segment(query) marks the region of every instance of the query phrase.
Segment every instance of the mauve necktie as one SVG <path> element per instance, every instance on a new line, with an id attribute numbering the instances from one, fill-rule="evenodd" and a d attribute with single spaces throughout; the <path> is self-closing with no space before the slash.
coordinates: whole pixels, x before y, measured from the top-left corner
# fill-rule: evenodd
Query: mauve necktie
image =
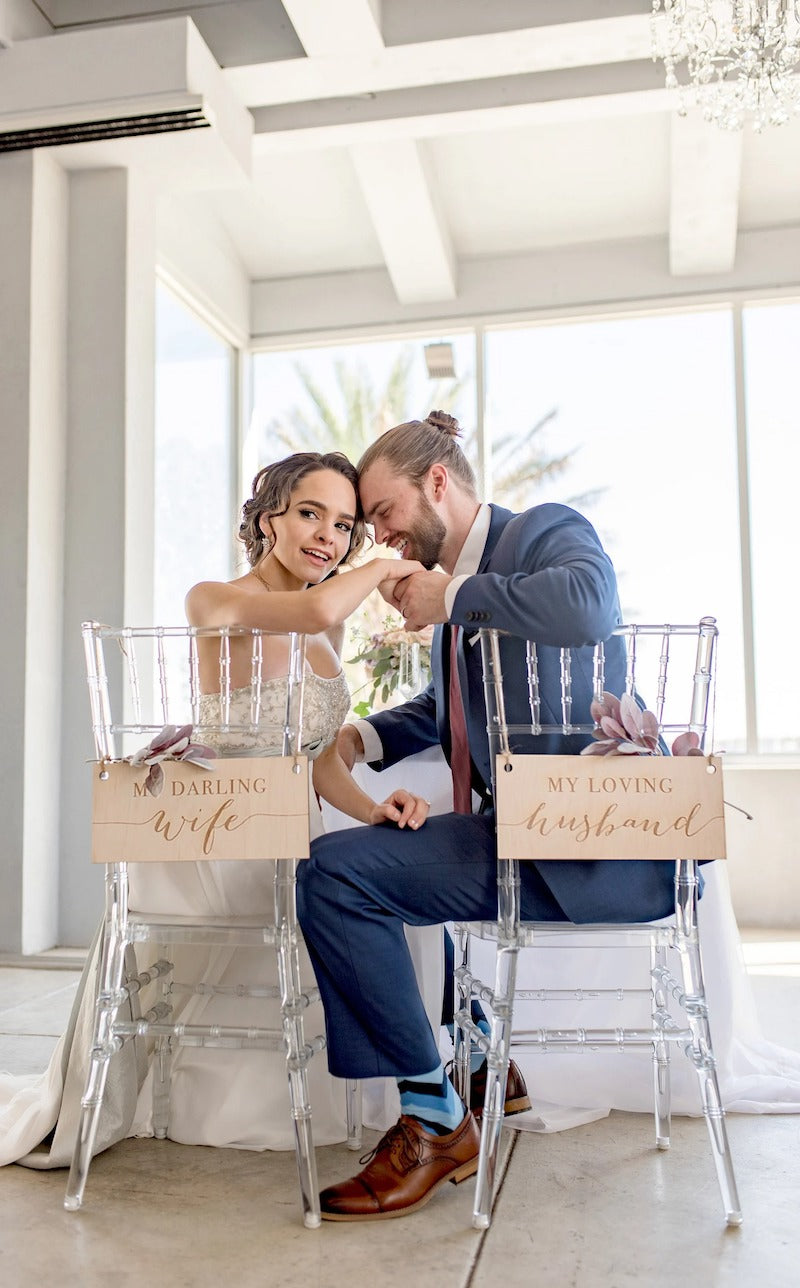
<path id="1" fill-rule="evenodd" d="M 450 763 L 453 782 L 453 807 L 455 812 L 472 814 L 471 765 L 463 700 L 458 676 L 457 651 L 461 630 L 460 626 L 452 626 L 451 631 L 449 696 L 449 713 L 451 740 L 451 750 Z"/>

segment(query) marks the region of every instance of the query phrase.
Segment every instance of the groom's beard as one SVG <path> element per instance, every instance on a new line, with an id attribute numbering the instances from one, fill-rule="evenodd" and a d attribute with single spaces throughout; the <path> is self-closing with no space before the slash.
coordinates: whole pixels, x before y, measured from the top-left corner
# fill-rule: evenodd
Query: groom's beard
<path id="1" fill-rule="evenodd" d="M 405 556 L 415 558 L 428 570 L 439 564 L 446 533 L 446 527 L 440 519 L 425 495 L 420 491 L 418 510 L 414 525 L 409 532 L 412 549 Z"/>

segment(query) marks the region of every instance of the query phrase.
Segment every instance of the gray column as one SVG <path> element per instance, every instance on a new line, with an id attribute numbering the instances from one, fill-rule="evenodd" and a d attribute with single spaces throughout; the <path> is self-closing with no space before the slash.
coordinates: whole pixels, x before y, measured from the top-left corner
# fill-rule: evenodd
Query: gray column
<path id="1" fill-rule="evenodd" d="M 86 944 L 102 909 L 102 876 L 90 863 L 90 760 L 93 753 L 80 624 L 90 616 L 117 623 L 147 621 L 152 614 L 155 196 L 143 181 L 122 168 L 65 173 L 46 151 L 0 156 L 0 426 L 3 468 L 0 472 L 0 537 L 2 541 L 0 663 L 3 688 L 3 722 L 0 748 L 0 951 L 34 953 L 56 945 Z"/>
<path id="2" fill-rule="evenodd" d="M 87 763 L 93 753 L 80 624 L 92 618 L 115 624 L 143 624 L 152 617 L 155 237 L 155 198 L 138 175 L 117 169 L 74 172 L 69 184 L 68 447 L 65 541 L 61 834 L 60 943 L 86 944 L 102 907 L 101 871 L 92 869 L 90 858 L 90 772 Z"/>
<path id="3" fill-rule="evenodd" d="M 56 943 L 59 872 L 60 722 L 65 431 L 65 356 L 67 181 L 62 169 L 45 153 L 19 153 L 0 156 L 0 386 L 3 462 L 0 474 L 0 535 L 2 540 L 0 662 L 3 687 L 3 722 L 0 746 L 0 950 L 33 953 Z"/>

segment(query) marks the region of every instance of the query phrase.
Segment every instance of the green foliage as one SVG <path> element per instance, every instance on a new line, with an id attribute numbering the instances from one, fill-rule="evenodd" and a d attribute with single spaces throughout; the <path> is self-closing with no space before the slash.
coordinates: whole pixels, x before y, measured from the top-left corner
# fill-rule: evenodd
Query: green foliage
<path id="1" fill-rule="evenodd" d="M 408 632 L 392 618 L 385 617 L 383 631 L 367 634 L 356 626 L 351 633 L 357 648 L 355 655 L 347 660 L 348 665 L 359 666 L 366 675 L 366 681 L 359 691 L 367 689 L 366 697 L 353 708 L 355 714 L 362 717 L 370 714 L 378 700 L 384 708 L 396 692 L 400 684 L 407 685 L 410 677 L 404 674 L 404 663 L 407 669 L 409 649 L 416 645 L 419 650 L 419 690 L 424 687 L 430 675 L 431 659 L 430 655 L 432 627 L 420 632 Z"/>

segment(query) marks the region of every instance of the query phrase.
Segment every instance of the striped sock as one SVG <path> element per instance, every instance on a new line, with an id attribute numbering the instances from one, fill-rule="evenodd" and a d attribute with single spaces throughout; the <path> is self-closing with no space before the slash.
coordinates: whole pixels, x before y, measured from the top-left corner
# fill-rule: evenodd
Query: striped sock
<path id="1" fill-rule="evenodd" d="M 398 1079 L 402 1113 L 415 1119 L 425 1130 L 438 1135 L 450 1135 L 462 1122 L 467 1111 L 445 1072 L 442 1062 L 429 1073 Z"/>

